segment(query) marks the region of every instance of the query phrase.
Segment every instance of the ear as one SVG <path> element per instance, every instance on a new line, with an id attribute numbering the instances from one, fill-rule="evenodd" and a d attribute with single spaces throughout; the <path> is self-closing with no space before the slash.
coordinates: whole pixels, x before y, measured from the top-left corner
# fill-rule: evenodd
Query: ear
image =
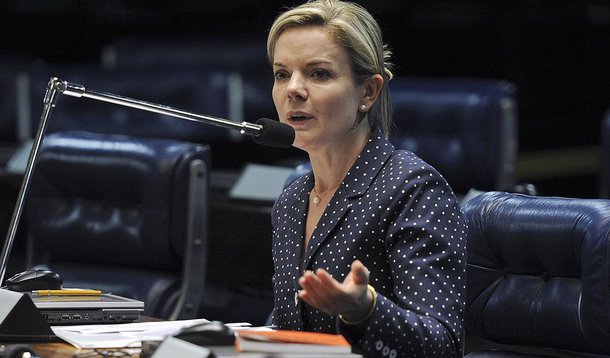
<path id="1" fill-rule="evenodd" d="M 371 108 L 376 101 L 380 93 L 384 83 L 383 77 L 379 74 L 374 74 L 368 79 L 363 83 L 364 94 L 361 100 L 361 105 L 366 105 L 367 108 Z"/>

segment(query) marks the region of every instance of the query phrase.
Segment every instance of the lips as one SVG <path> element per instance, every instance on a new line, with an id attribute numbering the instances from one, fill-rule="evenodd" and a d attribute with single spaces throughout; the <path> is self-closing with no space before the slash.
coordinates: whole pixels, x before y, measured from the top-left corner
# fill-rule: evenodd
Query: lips
<path id="1" fill-rule="evenodd" d="M 307 113 L 303 112 L 289 112 L 286 117 L 288 121 L 293 122 L 300 122 L 305 121 L 312 118 L 312 116 Z"/>

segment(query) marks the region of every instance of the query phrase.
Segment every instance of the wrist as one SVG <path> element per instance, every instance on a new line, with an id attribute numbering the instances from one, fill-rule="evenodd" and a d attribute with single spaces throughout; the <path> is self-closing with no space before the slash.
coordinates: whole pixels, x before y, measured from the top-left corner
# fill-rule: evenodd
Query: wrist
<path id="1" fill-rule="evenodd" d="M 351 314 L 347 317 L 342 314 L 338 315 L 339 319 L 345 324 L 350 325 L 358 325 L 363 323 L 369 319 L 372 315 L 375 309 L 377 302 L 377 294 L 373 286 L 367 285 L 366 300 L 370 302 L 368 306 L 367 304 L 368 309 L 364 315 L 360 314 L 360 319 L 357 315 L 357 313 L 352 316 Z"/>

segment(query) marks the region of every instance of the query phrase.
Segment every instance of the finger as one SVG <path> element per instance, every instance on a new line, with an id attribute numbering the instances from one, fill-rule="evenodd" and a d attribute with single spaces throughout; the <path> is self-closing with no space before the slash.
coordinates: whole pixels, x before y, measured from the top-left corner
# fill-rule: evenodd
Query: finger
<path id="1" fill-rule="evenodd" d="M 320 268 L 316 270 L 316 276 L 320 282 L 326 289 L 328 291 L 336 291 L 340 290 L 340 286 L 341 284 L 330 275 L 326 270 Z"/>
<path id="2" fill-rule="evenodd" d="M 302 278 L 302 287 L 308 292 L 310 297 L 320 303 L 322 303 L 326 301 L 325 297 L 329 296 L 328 295 L 328 291 L 324 283 L 318 275 L 310 272 L 305 274 Z"/>
<path id="3" fill-rule="evenodd" d="M 307 293 L 307 297 L 311 300 L 316 300 L 320 294 L 319 290 L 320 283 L 318 277 L 314 273 L 310 271 L 306 271 L 303 275 L 299 280 L 299 283 L 303 290 L 301 291 Z"/>
<path id="4" fill-rule="evenodd" d="M 321 280 L 320 276 L 311 272 L 307 272 L 300 278 L 299 282 L 304 291 L 300 296 L 309 304 L 327 313 L 333 310 L 333 297 L 332 292 L 328 290 L 327 284 L 324 281 L 331 276 L 324 272 L 319 273 L 326 278 Z"/>

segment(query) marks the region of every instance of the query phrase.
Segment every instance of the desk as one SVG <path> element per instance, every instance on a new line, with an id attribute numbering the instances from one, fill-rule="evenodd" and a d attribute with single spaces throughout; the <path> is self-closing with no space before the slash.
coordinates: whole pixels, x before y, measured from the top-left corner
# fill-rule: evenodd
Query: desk
<path id="1" fill-rule="evenodd" d="M 30 344 L 36 355 L 45 358 L 84 358 L 105 357 L 113 357 L 110 352 L 117 352 L 115 356 L 140 358 L 141 357 L 150 357 L 150 354 L 141 354 L 139 349 L 127 349 L 123 350 L 115 349 L 97 349 L 99 350 L 86 349 L 80 350 L 69 344 L 61 342 L 55 343 L 36 343 Z M 236 353 L 234 347 L 213 347 L 211 348 L 218 358 L 243 357 L 264 357 L 264 354 L 250 353 Z"/>
<path id="2" fill-rule="evenodd" d="M 31 345 L 34 351 L 38 356 L 48 358 L 70 357 L 71 358 L 76 356 L 77 348 L 69 344 L 65 343 L 61 343 L 39 343 Z"/>
<path id="3" fill-rule="evenodd" d="M 73 346 L 66 343 L 40 343 L 31 345 L 35 353 L 39 356 L 45 358 L 73 358 L 86 357 L 90 358 L 97 357 L 113 357 L 110 352 L 117 352 L 115 356 L 140 358 L 141 357 L 150 357 L 150 354 L 141 354 L 138 349 L 123 350 L 107 349 L 102 349 L 96 350 L 86 349 L 80 350 Z M 238 356 L 233 347 L 217 347 L 214 351 L 218 357 L 225 357 Z"/>
<path id="4" fill-rule="evenodd" d="M 116 352 L 123 355 L 116 355 L 114 356 L 140 358 L 147 358 L 151 356 L 146 354 L 141 354 L 137 352 L 131 353 L 127 351 L 115 350 L 108 350 L 100 349 L 97 353 L 92 350 L 83 350 L 79 353 L 78 349 L 66 343 L 40 343 L 31 345 L 35 353 L 39 356 L 45 358 L 91 358 L 104 357 L 103 352 Z M 218 358 L 248 357 L 249 358 L 266 358 L 270 356 L 269 354 L 257 353 L 237 353 L 233 347 L 209 347 Z M 337 355 L 336 357 L 356 357 L 363 358 L 358 354 L 347 354 L 345 355 Z M 276 358 L 281 358 L 281 355 L 272 355 Z M 107 354 L 105 357 L 113 357 L 113 355 Z"/>

